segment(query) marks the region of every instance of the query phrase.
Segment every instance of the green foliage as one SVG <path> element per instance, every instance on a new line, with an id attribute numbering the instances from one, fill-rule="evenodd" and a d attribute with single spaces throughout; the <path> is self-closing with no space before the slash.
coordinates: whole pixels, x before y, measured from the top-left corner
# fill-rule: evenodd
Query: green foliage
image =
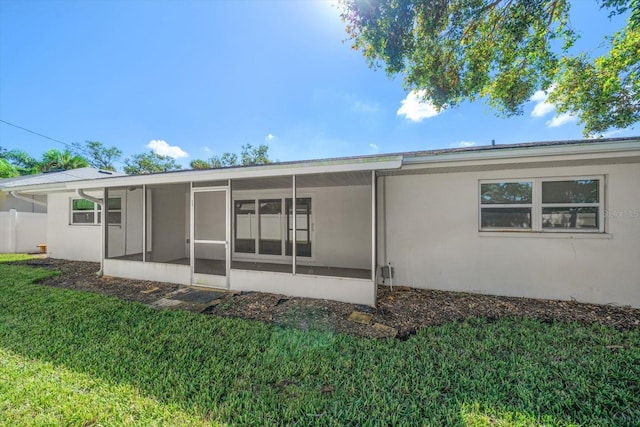
<path id="1" fill-rule="evenodd" d="M 104 144 L 98 141 L 86 141 L 84 145 L 77 143 L 72 144 L 74 152 L 85 157 L 91 166 L 98 169 L 116 171 L 115 163 L 122 157 L 122 150 L 114 146 L 109 147 L 105 147 Z"/>
<path id="2" fill-rule="evenodd" d="M 3 178 L 9 178 L 19 176 L 20 174 L 16 167 L 10 163 L 7 159 L 0 157 L 0 179 Z"/>
<path id="3" fill-rule="evenodd" d="M 194 160 L 190 162 L 190 167 L 193 169 L 210 169 L 212 166 L 208 161 L 199 159 Z"/>
<path id="4" fill-rule="evenodd" d="M 38 173 L 40 163 L 34 158 L 25 152 L 21 150 L 13 149 L 15 150 L 6 151 L 6 149 L 2 155 L 2 157 L 15 167 L 19 174 L 20 175 L 27 175 L 31 174 Z"/>
<path id="5" fill-rule="evenodd" d="M 590 58 L 587 54 L 571 55 L 571 49 L 577 36 L 569 24 L 570 0 L 441 0 L 431 1 L 409 0 L 341 0 L 342 17 L 354 49 L 361 50 L 371 67 L 383 67 L 389 75 L 403 74 L 407 90 L 415 90 L 438 109 L 452 107 L 462 102 L 485 98 L 492 107 L 505 116 L 522 114 L 522 106 L 538 90 L 552 91 L 551 100 L 557 103 L 559 113 L 568 112 L 575 113 L 585 125 L 584 132 L 589 135 L 611 128 L 628 127 L 639 120 L 640 93 L 638 89 L 640 56 L 638 33 L 640 18 L 640 0 L 601 0 L 600 4 L 615 14 L 630 13 L 627 26 L 608 40 L 610 53 L 600 58 Z"/>
<path id="6" fill-rule="evenodd" d="M 93 294 L 34 285 L 52 272 L 0 262 L 0 414 L 7 425 L 187 425 L 191 423 L 237 425 L 468 425 L 480 426 L 591 425 L 633 426 L 640 417 L 640 329 L 623 331 L 597 326 L 504 319 L 493 322 L 476 318 L 425 329 L 408 340 L 373 340 L 310 330 L 304 331 L 237 319 L 227 319 L 181 311 L 158 311 L 142 305 Z"/>
<path id="7" fill-rule="evenodd" d="M 572 113 L 578 116 L 584 124 L 584 132 L 588 135 L 600 134 L 611 128 L 624 128 L 640 121 L 640 25 L 634 29 L 628 28 L 614 34 L 609 40 L 611 48 L 608 53 L 592 60 L 585 54 L 574 57 L 562 58 L 558 66 L 559 70 L 556 77 L 557 89 L 550 92 L 549 101 L 555 104 L 559 113 Z"/>
<path id="8" fill-rule="evenodd" d="M 27 175 L 57 170 L 66 170 L 79 168 L 88 166 L 87 160 L 81 156 L 74 154 L 68 150 L 61 151 L 57 149 L 51 149 L 42 154 L 42 159 L 39 161 L 25 152 L 17 149 L 8 151 L 4 150 L 0 150 L 0 160 L 6 161 L 9 165 L 11 170 L 17 171 L 19 175 Z"/>
<path id="9" fill-rule="evenodd" d="M 42 159 L 37 166 L 38 172 L 45 172 L 59 170 L 67 170 L 80 168 L 89 166 L 88 161 L 80 155 L 74 154 L 67 150 L 61 151 L 57 149 L 50 149 L 43 154 Z"/>
<path id="10" fill-rule="evenodd" d="M 196 169 L 203 169 L 218 168 L 234 166 L 245 166 L 269 164 L 271 161 L 268 156 L 268 146 L 264 144 L 254 147 L 250 144 L 242 145 L 242 149 L 240 155 L 240 162 L 237 154 L 228 152 L 226 152 L 220 156 L 215 156 L 208 160 L 195 159 L 190 164 L 191 168 Z"/>
<path id="11" fill-rule="evenodd" d="M 174 159 L 168 156 L 160 155 L 152 151 L 148 152 L 149 153 L 136 154 L 125 160 L 124 172 L 131 175 L 165 172 L 168 171 L 181 169 L 181 165 L 177 163 Z"/>

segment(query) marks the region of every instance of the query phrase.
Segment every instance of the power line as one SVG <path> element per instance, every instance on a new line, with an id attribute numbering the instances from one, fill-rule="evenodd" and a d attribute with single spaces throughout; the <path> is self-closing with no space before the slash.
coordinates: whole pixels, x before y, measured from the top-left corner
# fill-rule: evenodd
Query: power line
<path id="1" fill-rule="evenodd" d="M 1 119 L 0 118 L 0 122 L 1 122 L 14 127 L 22 130 L 36 135 L 55 142 L 62 144 L 67 147 L 71 147 L 71 144 L 65 142 L 42 134 L 23 127 L 14 124 Z"/>

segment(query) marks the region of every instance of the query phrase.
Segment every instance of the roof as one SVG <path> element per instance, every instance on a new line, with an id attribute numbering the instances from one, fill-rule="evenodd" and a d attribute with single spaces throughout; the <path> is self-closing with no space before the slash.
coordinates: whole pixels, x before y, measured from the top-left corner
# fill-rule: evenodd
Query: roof
<path id="1" fill-rule="evenodd" d="M 127 176 L 118 172 L 102 170 L 89 167 L 82 168 L 53 172 L 49 172 L 4 179 L 0 179 L 0 189 L 4 189 L 11 190 L 12 188 L 50 184 L 63 183 L 75 181 L 91 180 L 109 177 L 122 176 Z"/>
<path id="2" fill-rule="evenodd" d="M 100 183 L 96 182 L 95 177 L 69 179 L 64 185 L 57 185 L 52 181 L 21 181 L 10 184 L 21 191 L 54 191 L 108 187 L 149 185 L 190 182 L 209 182 L 232 179 L 263 178 L 289 175 L 304 175 L 341 172 L 378 171 L 384 174 L 401 173 L 406 169 L 421 167 L 467 164 L 471 162 L 507 162 L 503 166 L 510 164 L 522 164 L 535 161 L 551 161 L 560 158 L 585 158 L 604 160 L 608 157 L 624 158 L 630 161 L 640 161 L 640 137 L 627 137 L 623 138 L 611 138 L 519 143 L 429 150 L 372 155 L 270 163 L 265 165 L 242 166 L 197 170 L 181 170 L 140 175 L 126 175 L 99 171 Z M 9 187 L 4 183 L 11 180 L 0 181 L 0 188 Z"/>

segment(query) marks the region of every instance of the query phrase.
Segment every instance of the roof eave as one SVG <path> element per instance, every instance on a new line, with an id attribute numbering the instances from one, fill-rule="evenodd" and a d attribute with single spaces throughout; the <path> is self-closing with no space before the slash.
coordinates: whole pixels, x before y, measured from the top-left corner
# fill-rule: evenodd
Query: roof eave
<path id="1" fill-rule="evenodd" d="M 152 185 L 193 182 L 214 181 L 234 179 L 262 178 L 287 175 L 303 175 L 319 173 L 351 172 L 355 171 L 399 169 L 402 164 L 402 156 L 397 155 L 374 158 L 368 158 L 341 160 L 316 161 L 296 164 L 279 164 L 232 168 L 182 171 L 164 173 L 107 178 L 103 178 L 98 181 L 92 180 L 67 183 L 66 188 L 71 190 L 110 187 Z"/>
<path id="2" fill-rule="evenodd" d="M 575 157 L 586 158 L 595 157 L 600 158 L 605 155 L 611 157 L 617 157 L 628 156 L 634 152 L 640 152 L 640 139 L 623 142 L 609 142 L 597 143 L 589 142 L 584 144 L 560 145 L 533 147 L 512 147 L 496 150 L 491 150 L 443 153 L 411 156 L 405 156 L 403 160 L 403 167 L 438 165 L 457 163 L 461 164 L 476 163 L 499 163 L 516 159 L 520 162 L 524 162 L 544 160 L 550 160 L 556 157 Z"/>

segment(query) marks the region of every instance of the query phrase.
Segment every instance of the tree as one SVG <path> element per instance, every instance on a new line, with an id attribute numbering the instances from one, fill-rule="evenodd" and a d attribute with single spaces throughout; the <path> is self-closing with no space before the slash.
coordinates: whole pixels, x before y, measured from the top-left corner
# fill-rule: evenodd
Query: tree
<path id="1" fill-rule="evenodd" d="M 217 168 L 243 165 L 241 166 L 259 165 L 271 163 L 271 161 L 268 156 L 268 146 L 264 144 L 254 148 L 251 144 L 242 145 L 242 150 L 240 154 L 240 163 L 238 160 L 238 155 L 234 153 L 226 152 L 219 156 L 215 156 L 208 160 L 196 159 L 189 163 L 192 169 L 204 169 Z"/>
<path id="2" fill-rule="evenodd" d="M 640 120 L 640 0 L 597 0 L 602 7 L 609 10 L 611 16 L 629 13 L 625 26 L 606 40 L 609 50 L 601 56 L 593 58 L 586 53 L 573 53 L 572 48 L 577 36 L 569 24 L 570 0 L 340 0 L 341 14 L 354 49 L 361 50 L 371 67 L 384 68 L 388 75 L 403 75 L 406 89 L 416 92 L 438 110 L 455 106 L 462 102 L 483 98 L 503 116 L 522 114 L 522 107 L 538 89 L 546 92 L 559 113 L 575 114 L 583 124 L 585 135 L 599 134 L 610 128 L 625 128 Z"/>
<path id="3" fill-rule="evenodd" d="M 39 172 L 45 172 L 57 170 L 67 170 L 80 168 L 90 166 L 87 160 L 81 156 L 72 153 L 68 150 L 61 151 L 57 149 L 51 149 L 43 153 L 42 160 L 37 167 Z"/>
<path id="4" fill-rule="evenodd" d="M 271 163 L 271 161 L 268 157 L 268 151 L 269 147 L 267 145 L 263 144 L 257 147 L 253 147 L 250 143 L 242 146 L 241 156 L 242 166 L 261 165 Z"/>
<path id="5" fill-rule="evenodd" d="M 9 178 L 17 176 L 21 175 L 20 174 L 16 167 L 10 163 L 7 159 L 0 157 L 0 179 L 5 178 Z"/>
<path id="6" fill-rule="evenodd" d="M 193 169 L 209 169 L 213 166 L 208 161 L 199 159 L 194 160 L 190 162 L 190 167 Z"/>
<path id="7" fill-rule="evenodd" d="M 27 175 L 37 173 L 39 172 L 40 163 L 34 158 L 22 150 L 15 150 L 3 151 L 2 158 L 15 167 L 14 168 L 18 171 L 19 175 Z"/>
<path id="8" fill-rule="evenodd" d="M 134 175 L 163 172 L 181 169 L 181 166 L 172 158 L 168 156 L 160 155 L 152 151 L 146 153 L 136 154 L 125 160 L 124 172 L 131 175 Z"/>
<path id="9" fill-rule="evenodd" d="M 122 150 L 114 146 L 109 147 L 105 147 L 104 144 L 98 141 L 86 141 L 84 145 L 77 143 L 72 144 L 73 150 L 76 154 L 81 155 L 86 158 L 90 165 L 95 168 L 114 171 L 116 170 L 115 164 L 122 156 Z"/>

